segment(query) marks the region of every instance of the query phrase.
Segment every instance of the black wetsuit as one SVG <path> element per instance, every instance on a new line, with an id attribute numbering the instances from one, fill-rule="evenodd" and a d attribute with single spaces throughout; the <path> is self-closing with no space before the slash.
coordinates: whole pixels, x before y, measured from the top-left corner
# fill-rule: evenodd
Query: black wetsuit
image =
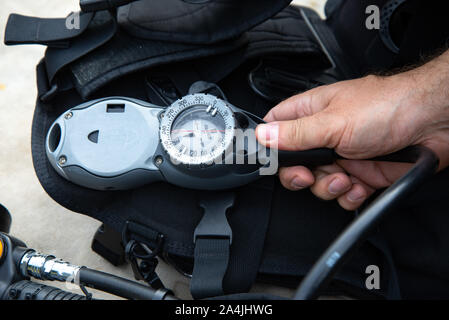
<path id="1" fill-rule="evenodd" d="M 445 47 L 449 38 L 449 20 L 447 16 L 447 3 L 443 1 L 436 1 L 406 0 L 391 16 L 389 27 L 392 39 L 399 49 L 399 53 L 395 54 L 385 46 L 380 37 L 380 33 L 377 29 L 367 30 L 366 21 L 369 16 L 366 12 L 366 8 L 371 5 L 375 5 L 382 11 L 386 11 L 385 6 L 393 1 L 379 0 L 367 0 L 355 1 L 329 0 L 326 7 L 326 13 L 328 17 L 328 21 L 334 31 L 339 42 L 343 46 L 345 53 L 350 54 L 364 72 L 375 70 L 382 70 L 416 63 L 420 61 L 422 56 L 428 56 Z"/>

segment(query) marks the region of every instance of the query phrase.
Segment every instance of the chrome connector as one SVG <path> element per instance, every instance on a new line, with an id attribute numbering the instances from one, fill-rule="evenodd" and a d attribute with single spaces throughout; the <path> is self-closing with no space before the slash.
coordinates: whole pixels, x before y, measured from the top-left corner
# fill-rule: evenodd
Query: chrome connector
<path id="1" fill-rule="evenodd" d="M 22 258 L 20 262 L 20 271 L 22 275 L 26 277 L 28 276 L 43 280 L 53 280 L 66 282 L 74 282 L 81 267 L 73 265 L 67 262 L 50 255 L 43 254 L 33 251 L 28 251 Z"/>

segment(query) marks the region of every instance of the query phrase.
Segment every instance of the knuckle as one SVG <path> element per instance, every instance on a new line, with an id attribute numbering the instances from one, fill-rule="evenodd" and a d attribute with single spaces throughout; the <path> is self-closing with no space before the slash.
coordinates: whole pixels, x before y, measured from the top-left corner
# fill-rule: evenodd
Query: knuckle
<path id="1" fill-rule="evenodd" d="M 313 113 L 311 108 L 313 101 L 313 94 L 309 92 L 308 92 L 298 95 L 298 97 L 296 109 L 296 117 L 299 118 L 309 115 Z"/>
<path id="2" fill-rule="evenodd" d="M 345 139 L 352 136 L 352 132 L 348 132 L 349 122 L 348 118 L 337 114 L 331 114 L 321 118 L 321 123 L 326 129 L 322 138 L 323 142 L 329 147 L 333 148 L 340 147 L 344 147 Z"/>
<path id="3" fill-rule="evenodd" d="M 288 138 L 291 143 L 295 146 L 300 146 L 302 143 L 302 130 L 303 122 L 301 119 L 297 119 L 292 122 L 292 124 L 288 131 Z"/>

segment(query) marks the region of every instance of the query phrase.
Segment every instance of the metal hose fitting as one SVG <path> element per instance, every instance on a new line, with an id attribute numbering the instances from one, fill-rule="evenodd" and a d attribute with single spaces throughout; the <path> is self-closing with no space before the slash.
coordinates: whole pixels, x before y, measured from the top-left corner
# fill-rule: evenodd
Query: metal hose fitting
<path id="1" fill-rule="evenodd" d="M 74 282 L 81 267 L 73 265 L 65 261 L 56 258 L 55 256 L 42 254 L 31 250 L 25 253 L 20 262 L 20 271 L 24 278 L 28 276 L 43 280 L 53 280 L 66 282 Z"/>

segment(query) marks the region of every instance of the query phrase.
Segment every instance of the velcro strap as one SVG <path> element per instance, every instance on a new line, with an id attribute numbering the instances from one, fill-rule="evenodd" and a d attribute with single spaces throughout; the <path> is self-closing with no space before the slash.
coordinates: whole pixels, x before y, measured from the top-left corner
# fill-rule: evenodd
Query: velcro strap
<path id="1" fill-rule="evenodd" d="M 70 43 L 68 40 L 78 36 L 84 32 L 92 19 L 95 13 L 73 13 L 64 18 L 41 18 L 25 16 L 17 14 L 10 14 L 5 33 L 5 45 L 32 44 L 39 44 L 57 47 L 68 47 Z"/>
<path id="2" fill-rule="evenodd" d="M 82 57 L 71 65 L 71 70 L 74 76 L 75 81 L 75 85 L 83 98 L 86 98 L 101 87 L 114 80 L 127 74 L 148 68 L 158 66 L 164 64 L 171 64 L 188 60 L 228 53 L 244 46 L 247 42 L 246 37 L 241 37 L 237 39 L 220 43 L 215 45 L 205 46 L 177 43 L 147 40 L 143 40 L 131 37 L 119 30 L 116 35 L 107 43 L 90 54 Z"/>
<path id="3" fill-rule="evenodd" d="M 130 239 L 134 239 L 145 243 L 150 242 L 157 242 L 160 236 L 160 233 L 152 229 L 147 226 L 131 221 L 127 221 L 123 232 L 122 239 L 123 242 L 126 243 L 129 241 L 128 236 L 130 236 Z"/>

